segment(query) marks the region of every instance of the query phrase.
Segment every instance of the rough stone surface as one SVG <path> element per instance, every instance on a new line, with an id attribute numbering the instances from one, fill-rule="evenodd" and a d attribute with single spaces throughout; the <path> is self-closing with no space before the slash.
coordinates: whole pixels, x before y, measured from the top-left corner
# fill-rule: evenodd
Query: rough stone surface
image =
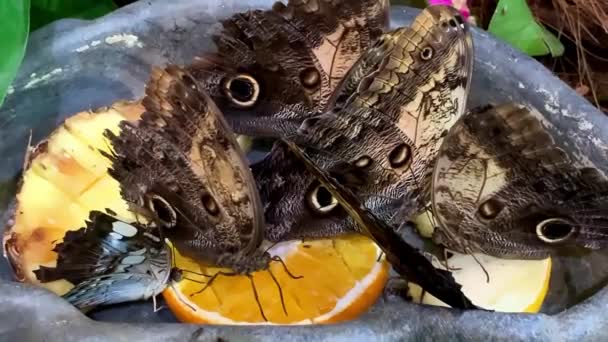
<path id="1" fill-rule="evenodd" d="M 151 65 L 161 65 L 170 62 L 187 63 L 199 52 L 213 49 L 209 36 L 218 18 L 251 8 L 270 8 L 271 0 L 216 1 L 188 0 L 143 0 L 95 21 L 62 20 L 31 35 L 24 64 L 0 113 L 0 154 L 3 158 L 0 179 L 5 185 L 0 194 L 4 194 L 1 210 L 5 213 L 13 194 L 10 185 L 19 172 L 29 131 L 33 130 L 34 142 L 46 136 L 69 114 L 109 104 L 120 99 L 140 98 Z M 201 340 L 227 341 L 278 340 L 310 341 L 325 340 L 484 340 L 547 340 L 608 340 L 608 289 L 603 289 L 588 299 L 564 312 L 551 316 L 544 314 L 530 315 L 448 310 L 443 308 L 418 306 L 395 299 L 380 302 L 368 313 L 358 320 L 340 325 L 289 327 L 247 327 L 201 326 L 161 323 L 175 320 L 168 310 L 153 314 L 150 303 L 134 303 L 96 312 L 92 317 L 103 322 L 87 318 L 64 301 L 48 291 L 12 282 L 9 269 L 4 261 L 0 266 L 0 340 L 44 341 Z M 602 114 L 538 63 L 478 30 L 474 30 L 476 57 L 470 106 L 513 100 L 535 105 L 560 134 L 574 137 L 574 143 L 604 170 L 608 170 L 608 159 L 605 155 L 608 138 L 608 122 Z M 567 284 L 550 294 L 558 304 L 544 311 L 553 312 L 587 297 L 605 284 L 608 265 L 606 253 L 593 253 L 589 258 L 557 260 L 551 283 Z M 419 10 L 395 6 L 391 18 L 393 26 L 408 25 Z"/>

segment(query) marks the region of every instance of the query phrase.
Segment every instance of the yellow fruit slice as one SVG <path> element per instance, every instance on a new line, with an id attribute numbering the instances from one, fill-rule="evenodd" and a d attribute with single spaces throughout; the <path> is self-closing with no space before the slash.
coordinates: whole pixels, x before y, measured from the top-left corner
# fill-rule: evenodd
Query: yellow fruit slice
<path id="1" fill-rule="evenodd" d="M 455 269 L 452 273 L 456 281 L 461 284 L 463 293 L 475 304 L 483 308 L 503 312 L 520 312 L 535 313 L 539 311 L 548 291 L 551 271 L 551 259 L 535 260 L 513 260 L 501 259 L 482 254 L 474 254 L 477 261 L 470 255 L 455 253 L 452 257 L 448 259 L 448 264 L 451 269 Z M 416 302 L 425 304 L 441 306 L 448 306 L 430 294 L 422 291 L 417 284 L 409 283 L 410 294 Z M 434 259 L 433 264 L 439 268 L 446 268 Z M 484 272 L 480 264 L 486 269 L 488 277 Z"/>
<path id="2" fill-rule="evenodd" d="M 109 151 L 110 146 L 102 134 L 106 128 L 118 133 L 118 124 L 123 120 L 137 120 L 144 110 L 140 103 L 116 103 L 112 107 L 90 112 L 81 112 L 69 118 L 57 129 L 31 155 L 17 194 L 17 204 L 11 224 L 4 237 L 5 255 L 12 265 L 18 280 L 41 285 L 62 296 L 74 286 L 65 280 L 40 284 L 33 272 L 41 266 L 55 267 L 57 255 L 52 250 L 56 243 L 61 242 L 66 231 L 82 228 L 91 210 L 111 209 L 121 218 L 127 221 L 136 221 L 126 204 L 120 197 L 119 184 L 107 174 L 108 162 L 98 150 Z M 357 235 L 337 239 L 306 242 L 293 242 L 277 245 L 270 251 L 282 257 L 288 270 L 304 278 L 296 279 L 289 277 L 280 263 L 272 263 L 270 270 L 281 286 L 288 315 L 284 313 L 278 289 L 269 272 L 255 272 L 253 279 L 265 314 L 270 322 L 291 324 L 334 322 L 354 318 L 368 309 L 381 294 L 388 277 L 388 264 L 380 255 L 380 250 L 370 239 Z M 218 277 L 205 292 L 193 297 L 189 296 L 203 287 L 200 283 L 184 280 L 173 284 L 163 293 L 177 317 L 187 322 L 202 322 L 232 324 L 265 323 L 255 300 L 249 277 Z M 177 266 L 184 269 L 212 274 L 219 269 L 205 268 L 177 254 Z M 250 139 L 241 136 L 241 143 L 251 147 Z M 196 277 L 186 271 L 185 278 Z"/>
<path id="3" fill-rule="evenodd" d="M 104 210 L 108 208 L 118 213 L 120 217 L 130 222 L 135 218 L 127 209 L 127 205 L 120 197 L 118 183 L 107 174 L 108 160 L 100 154 L 99 150 L 109 151 L 109 144 L 103 136 L 105 128 L 117 132 L 119 123 L 124 119 L 136 120 L 143 112 L 143 108 L 139 103 L 119 102 L 112 107 L 93 112 L 80 112 L 70 117 L 49 136 L 47 140 L 40 143 L 29 157 L 17 195 L 17 201 L 11 227 L 5 232 L 4 239 L 5 255 L 9 260 L 19 280 L 39 284 L 33 272 L 41 265 L 51 267 L 55 265 L 57 256 L 52 250 L 55 244 L 61 242 L 66 231 L 77 229 L 83 226 L 90 210 Z M 41 285 L 59 294 L 67 292 L 72 286 L 69 282 L 61 280 Z"/>
<path id="4" fill-rule="evenodd" d="M 551 259 L 537 260 L 522 260 L 502 259 L 482 254 L 466 255 L 454 252 L 452 257 L 448 259 L 448 264 L 456 281 L 461 284 L 463 293 L 475 304 L 486 309 L 503 312 L 523 312 L 534 313 L 539 311 L 548 291 L 551 272 Z M 432 305 L 443 306 L 449 306 L 423 290 L 417 285 L 410 282 L 409 286 L 410 294 L 416 302 Z M 425 212 L 414 220 L 421 235 L 425 237 L 431 237 L 434 228 L 431 221 L 435 222 L 430 212 Z M 445 264 L 433 259 L 433 266 L 446 270 Z"/>
<path id="5" fill-rule="evenodd" d="M 284 261 L 285 267 L 276 261 L 271 264 L 270 271 L 255 272 L 252 277 L 259 299 L 259 305 L 256 301 L 251 281 L 247 276 L 218 276 L 205 291 L 198 293 L 205 285 L 209 278 L 195 275 L 184 272 L 184 276 L 195 281 L 185 279 L 172 283 L 163 294 L 170 308 L 181 321 L 193 323 L 231 324 L 304 324 L 337 322 L 352 319 L 364 312 L 375 302 L 382 292 L 388 278 L 388 264 L 384 259 L 380 249 L 369 239 L 360 235 L 355 234 L 330 240 L 294 241 L 280 243 L 268 251 L 273 255 L 279 255 Z M 219 269 L 200 265 L 178 254 L 176 260 L 177 267 L 209 275 L 215 274 Z M 272 275 L 276 278 L 281 287 L 286 314 L 283 310 L 280 293 L 277 284 L 272 280 Z M 294 275 L 302 278 L 295 279 L 288 274 L 285 269 Z M 259 308 L 261 307 L 268 321 L 264 320 Z"/>

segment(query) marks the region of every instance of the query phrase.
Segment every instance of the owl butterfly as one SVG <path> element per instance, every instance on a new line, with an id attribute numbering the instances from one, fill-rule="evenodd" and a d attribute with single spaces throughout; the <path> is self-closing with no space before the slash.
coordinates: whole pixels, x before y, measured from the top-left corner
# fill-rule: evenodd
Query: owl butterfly
<path id="1" fill-rule="evenodd" d="M 335 106 L 331 111 L 305 120 L 299 129 L 299 134 L 290 138 L 306 148 L 306 152 L 318 165 L 340 181 L 358 196 L 367 198 L 364 205 L 382 218 L 391 219 L 402 205 L 399 219 L 421 209 L 433 162 L 443 137 L 451 126 L 463 113 L 471 77 L 473 54 L 472 41 L 468 27 L 459 13 L 451 7 L 431 6 L 422 11 L 409 28 L 401 28 L 383 35 L 358 61 L 345 77 L 334 98 Z M 290 157 L 283 144 L 274 146 L 267 158 L 252 166 L 266 210 L 267 237 L 272 240 L 334 236 L 357 228 L 355 223 L 340 206 L 337 200 L 301 165 L 301 161 Z"/>
<path id="2" fill-rule="evenodd" d="M 271 259 L 268 254 L 258 249 L 262 241 L 264 225 L 259 195 L 246 159 L 240 148 L 232 131 L 213 102 L 195 80 L 185 71 L 176 66 L 169 66 L 164 70 L 154 68 L 143 102 L 146 110 L 138 124 L 133 124 L 125 121 L 120 124 L 120 134 L 116 135 L 109 131 L 105 132 L 114 152 L 105 154 L 112 162 L 109 172 L 120 184 L 122 197 L 128 202 L 134 211 L 159 224 L 163 229 L 163 234 L 172 241 L 180 252 L 194 259 L 223 267 L 229 267 L 240 273 L 246 273 L 266 267 Z"/>
<path id="3" fill-rule="evenodd" d="M 86 311 L 100 305 L 106 305 L 153 298 L 165 289 L 172 275 L 171 253 L 160 236 L 158 230 L 146 229 L 124 222 L 102 212 L 92 210 L 85 227 L 75 231 L 68 231 L 65 235 L 62 243 L 57 244 L 54 249 L 58 256 L 56 268 L 42 266 L 33 272 L 42 283 L 63 279 L 69 281 L 76 286 L 62 296 L 79 309 Z"/>
<path id="4" fill-rule="evenodd" d="M 237 133 L 258 136 L 278 137 L 294 133 L 304 118 L 327 108 L 331 96 L 342 78 L 357 59 L 388 26 L 389 18 L 389 0 L 289 0 L 287 5 L 277 1 L 270 11 L 256 10 L 237 14 L 221 22 L 222 29 L 212 36 L 217 48 L 217 53 L 209 53 L 197 58 L 187 70 L 206 88 L 233 128 Z"/>
<path id="5" fill-rule="evenodd" d="M 456 308 L 469 309 L 478 308 L 461 292 L 461 286 L 455 281 L 450 272 L 434 268 L 431 262 L 417 250 L 400 237 L 390 225 L 386 223 L 365 207 L 356 196 L 328 173 L 320 168 L 307 156 L 303 150 L 294 143 L 284 140 L 283 142 L 288 148 L 291 154 L 301 161 L 311 173 L 337 201 L 359 226 L 362 231 L 376 242 L 386 254 L 389 261 L 395 270 L 407 279 L 420 285 L 427 291 L 451 306 Z"/>
<path id="6" fill-rule="evenodd" d="M 504 258 L 544 258 L 553 253 L 568 253 L 600 248 L 608 245 L 608 180 L 597 168 L 590 166 L 583 154 L 574 154 L 566 137 L 560 136 L 558 145 L 549 128 L 543 127 L 540 112 L 513 103 L 476 109 L 462 117 L 445 139 L 439 153 L 433 177 L 432 205 L 439 224 L 433 239 L 451 249 L 465 253 L 480 252 Z"/>

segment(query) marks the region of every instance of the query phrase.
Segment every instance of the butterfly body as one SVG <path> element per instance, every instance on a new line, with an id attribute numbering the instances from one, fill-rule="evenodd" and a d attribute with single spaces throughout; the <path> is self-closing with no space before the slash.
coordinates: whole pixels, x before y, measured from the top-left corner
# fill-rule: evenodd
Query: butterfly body
<path id="1" fill-rule="evenodd" d="M 451 249 L 464 253 L 479 252 L 506 258 L 544 258 L 553 253 L 578 253 L 608 245 L 608 237 L 603 231 L 608 219 L 608 179 L 600 170 L 589 163 L 584 156 L 566 148 L 568 137 L 554 137 L 538 111 L 515 104 L 504 104 L 476 109 L 466 114 L 447 136 L 439 154 L 433 177 L 433 210 L 438 220 L 438 228 L 434 237 L 436 241 Z"/>
<path id="2" fill-rule="evenodd" d="M 445 132 L 463 113 L 469 86 L 472 66 L 472 43 L 468 28 L 458 13 L 445 6 L 432 6 L 421 13 L 410 27 L 400 29 L 384 34 L 359 60 L 345 77 L 333 99 L 335 105 L 332 110 L 305 120 L 293 139 L 299 143 L 321 168 L 345 182 L 345 186 L 366 198 L 365 206 L 385 219 L 391 219 L 397 211 L 403 212 L 399 220 L 421 209 L 423 196 L 430 181 L 431 166 Z M 267 158 L 252 166 L 266 209 L 265 214 L 269 239 L 276 240 L 292 238 L 333 236 L 357 228 L 352 220 L 299 162 L 288 157 L 283 146 L 275 145 Z"/>
<path id="3" fill-rule="evenodd" d="M 62 279 L 70 281 L 75 287 L 62 296 L 79 309 L 87 310 L 100 305 L 106 305 L 130 301 L 144 300 L 156 296 L 166 288 L 171 274 L 171 252 L 159 235 L 157 229 L 147 229 L 143 226 L 127 223 L 100 211 L 92 211 L 85 226 L 75 231 L 68 231 L 63 240 L 53 250 L 58 253 L 57 265 L 53 267 L 42 266 L 34 272 L 41 283 Z"/>

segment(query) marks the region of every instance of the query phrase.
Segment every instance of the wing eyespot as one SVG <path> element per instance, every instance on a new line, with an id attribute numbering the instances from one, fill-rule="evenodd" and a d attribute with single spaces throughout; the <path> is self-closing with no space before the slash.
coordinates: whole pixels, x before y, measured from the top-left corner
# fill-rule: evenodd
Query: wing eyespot
<path id="1" fill-rule="evenodd" d="M 177 222 L 177 216 L 176 212 L 172 206 L 165 199 L 158 195 L 154 194 L 150 196 L 148 203 L 148 207 L 167 228 L 171 228 L 175 226 Z"/>
<path id="2" fill-rule="evenodd" d="M 433 48 L 429 46 L 427 46 L 423 48 L 420 53 L 420 58 L 425 61 L 427 61 L 431 59 L 433 57 L 434 53 Z"/>
<path id="3" fill-rule="evenodd" d="M 409 145 L 403 143 L 398 145 L 392 149 L 388 156 L 389 164 L 390 162 L 391 167 L 396 168 L 401 168 L 407 165 L 411 158 L 411 151 Z"/>
<path id="4" fill-rule="evenodd" d="M 242 108 L 249 108 L 253 106 L 257 103 L 260 93 L 260 86 L 256 79 L 250 75 L 246 74 L 238 74 L 224 82 L 224 93 L 231 101 L 235 105 Z"/>
<path id="5" fill-rule="evenodd" d="M 306 195 L 306 201 L 310 209 L 316 213 L 323 215 L 328 214 L 334 209 L 338 206 L 338 202 L 325 187 L 320 184 L 316 184 Z"/>
<path id="6" fill-rule="evenodd" d="M 372 164 L 373 160 L 369 156 L 365 155 L 364 155 L 355 160 L 353 164 L 357 167 L 360 168 L 366 168 L 370 166 Z"/>
<path id="7" fill-rule="evenodd" d="M 536 229 L 536 233 L 538 238 L 542 241 L 549 244 L 553 244 L 560 243 L 569 239 L 574 234 L 576 229 L 572 223 L 567 220 L 560 218 L 549 218 L 551 219 L 546 219 L 537 224 Z"/>
<path id="8" fill-rule="evenodd" d="M 487 220 L 493 219 L 501 212 L 504 207 L 504 203 L 492 198 L 485 201 L 479 205 L 478 211 L 481 217 Z"/>
<path id="9" fill-rule="evenodd" d="M 318 71 L 314 68 L 310 68 L 303 70 L 300 74 L 300 80 L 303 86 L 308 89 L 312 89 L 316 88 L 319 84 L 321 79 L 321 77 Z"/>
<path id="10" fill-rule="evenodd" d="M 210 215 L 214 217 L 218 215 L 220 211 L 219 207 L 217 203 L 211 194 L 204 192 L 201 196 L 201 201 L 205 209 Z"/>

